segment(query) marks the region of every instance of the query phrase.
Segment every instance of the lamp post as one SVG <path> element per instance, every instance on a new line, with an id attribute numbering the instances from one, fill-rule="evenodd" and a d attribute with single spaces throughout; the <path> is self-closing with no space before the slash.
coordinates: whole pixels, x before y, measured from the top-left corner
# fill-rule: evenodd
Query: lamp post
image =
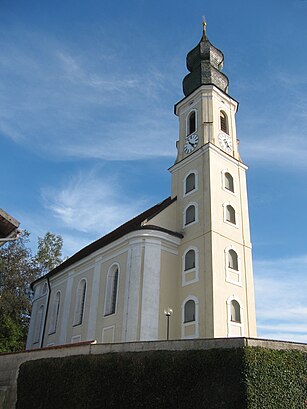
<path id="1" fill-rule="evenodd" d="M 167 324 L 166 331 L 166 339 L 169 340 L 169 321 L 171 314 L 172 316 L 173 310 L 169 307 L 166 309 L 164 309 L 164 313 L 166 317 Z"/>

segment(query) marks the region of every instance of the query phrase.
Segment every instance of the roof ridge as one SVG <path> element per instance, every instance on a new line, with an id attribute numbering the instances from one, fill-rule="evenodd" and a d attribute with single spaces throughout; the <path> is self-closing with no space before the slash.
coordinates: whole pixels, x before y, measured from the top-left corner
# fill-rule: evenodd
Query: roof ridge
<path id="1" fill-rule="evenodd" d="M 177 197 L 172 198 L 170 196 L 165 199 L 157 204 L 139 214 L 133 218 L 129 220 L 110 232 L 89 244 L 84 247 L 75 253 L 70 257 L 58 266 L 53 269 L 43 276 L 40 277 L 33 282 L 31 286 L 36 282 L 44 278 L 52 276 L 57 273 L 72 265 L 83 258 L 89 255 L 111 243 L 130 232 L 137 230 L 137 226 L 138 227 L 142 228 L 141 222 L 145 220 L 149 220 L 167 207 L 175 201 L 177 200 Z"/>

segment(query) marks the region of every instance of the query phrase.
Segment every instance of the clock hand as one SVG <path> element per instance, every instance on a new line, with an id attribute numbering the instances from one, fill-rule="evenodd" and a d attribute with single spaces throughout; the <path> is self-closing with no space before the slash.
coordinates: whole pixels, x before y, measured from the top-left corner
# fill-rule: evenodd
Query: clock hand
<path id="1" fill-rule="evenodd" d="M 224 140 L 225 145 L 229 148 L 230 148 L 230 146 L 226 138 Z"/>

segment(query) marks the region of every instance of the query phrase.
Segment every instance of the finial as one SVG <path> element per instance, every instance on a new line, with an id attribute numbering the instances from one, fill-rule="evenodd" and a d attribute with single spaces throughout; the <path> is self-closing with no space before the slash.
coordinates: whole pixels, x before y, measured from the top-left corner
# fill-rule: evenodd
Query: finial
<path id="1" fill-rule="evenodd" d="M 205 16 L 202 16 L 203 31 L 203 36 L 207 37 L 206 36 L 206 31 L 207 25 Z"/>

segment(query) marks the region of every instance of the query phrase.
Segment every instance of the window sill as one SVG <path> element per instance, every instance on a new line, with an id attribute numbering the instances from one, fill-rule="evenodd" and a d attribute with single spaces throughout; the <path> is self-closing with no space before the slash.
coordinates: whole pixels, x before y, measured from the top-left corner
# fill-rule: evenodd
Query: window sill
<path id="1" fill-rule="evenodd" d="M 238 224 L 231 222 L 225 219 L 224 218 L 224 223 L 230 226 L 234 227 L 238 229 L 238 227 L 239 229 Z"/>
<path id="2" fill-rule="evenodd" d="M 198 191 L 198 188 L 195 187 L 194 189 L 190 190 L 190 191 L 183 194 L 183 198 L 184 198 L 191 195 L 192 194 Z"/>

